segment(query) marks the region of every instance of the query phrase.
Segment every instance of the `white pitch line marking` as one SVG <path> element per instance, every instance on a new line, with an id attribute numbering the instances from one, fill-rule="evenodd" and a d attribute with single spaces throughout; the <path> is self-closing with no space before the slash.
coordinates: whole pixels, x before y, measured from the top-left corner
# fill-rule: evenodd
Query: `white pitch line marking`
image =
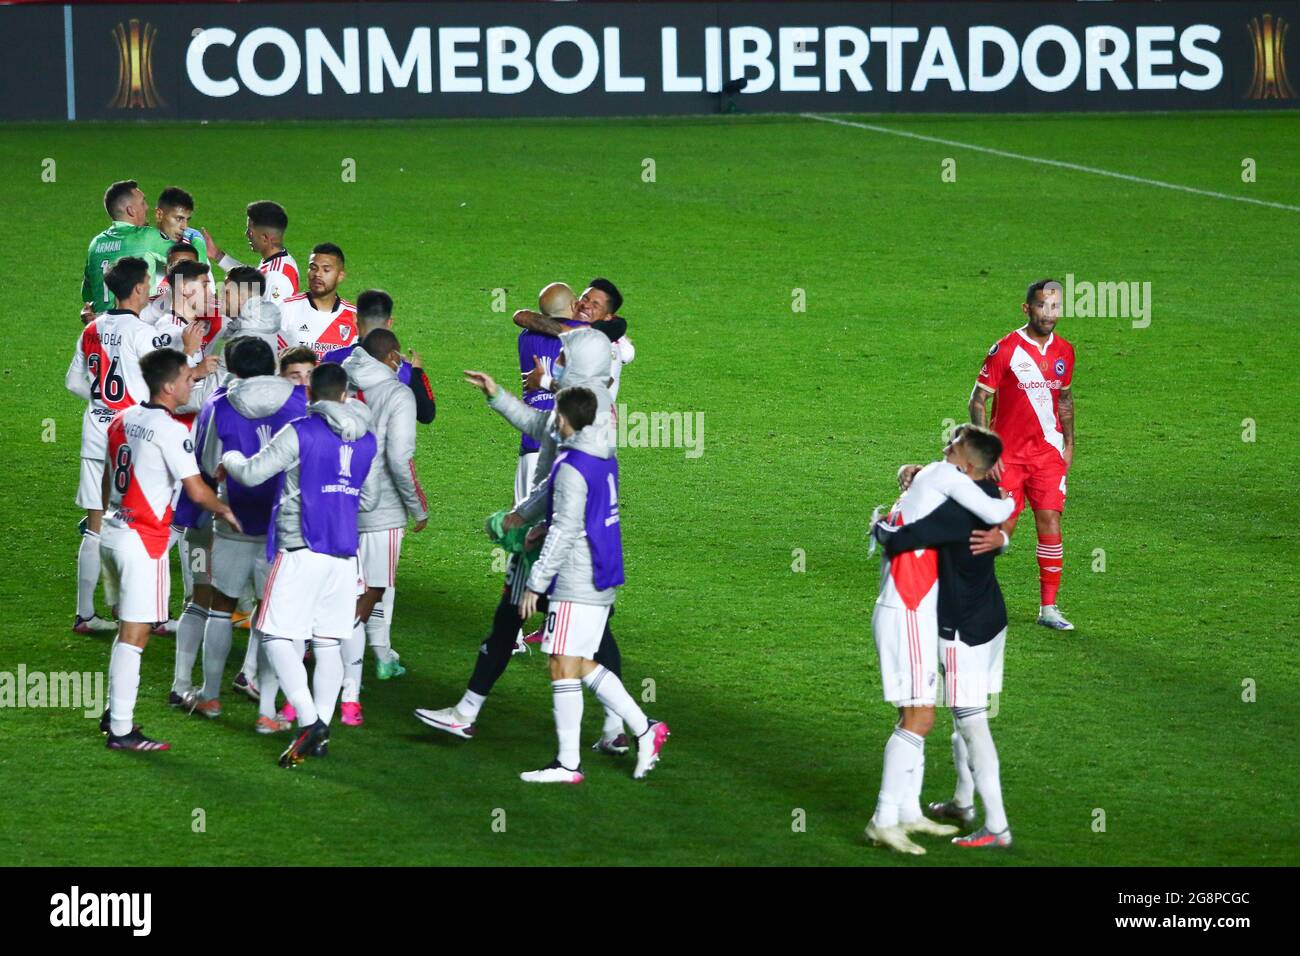
<path id="1" fill-rule="evenodd" d="M 934 143 L 996 156 L 1081 172 L 1198 195 L 1252 204 L 1300 213 L 1300 206 L 1246 197 L 1192 187 L 1068 162 L 1026 155 L 872 124 L 849 121 L 813 113 L 800 113 L 803 118 Z"/>

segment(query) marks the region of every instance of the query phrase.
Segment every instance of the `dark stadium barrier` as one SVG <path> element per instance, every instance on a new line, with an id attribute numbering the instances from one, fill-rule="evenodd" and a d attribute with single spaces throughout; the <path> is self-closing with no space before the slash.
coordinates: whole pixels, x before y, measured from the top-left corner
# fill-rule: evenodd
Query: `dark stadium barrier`
<path id="1" fill-rule="evenodd" d="M 0 7 L 8 49 L 0 64 L 3 92 L 0 120 L 290 119 L 707 114 L 717 112 L 988 112 L 1296 109 L 1300 95 L 1300 3 L 1069 3 L 716 3 L 571 4 L 565 3 L 92 4 Z"/>

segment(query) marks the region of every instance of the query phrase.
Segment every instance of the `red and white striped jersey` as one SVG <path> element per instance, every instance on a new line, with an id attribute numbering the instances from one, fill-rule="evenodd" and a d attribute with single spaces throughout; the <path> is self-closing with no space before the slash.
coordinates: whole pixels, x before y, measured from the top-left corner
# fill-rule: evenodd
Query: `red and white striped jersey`
<path id="1" fill-rule="evenodd" d="M 80 334 L 65 379 L 66 386 L 75 393 L 89 397 L 83 420 L 81 457 L 102 459 L 106 452 L 106 436 L 109 422 L 118 411 L 148 400 L 149 392 L 139 368 L 140 359 L 153 349 L 172 345 L 170 335 L 163 333 L 127 309 L 111 309 L 86 325 Z"/>
<path id="2" fill-rule="evenodd" d="M 104 539 L 131 534 L 137 534 L 151 557 L 158 558 L 166 552 L 170 539 L 173 505 L 182 480 L 199 473 L 189 429 L 164 407 L 145 402 L 123 410 L 115 415 L 108 428 L 107 468 L 110 476 L 110 499 L 104 522 Z"/>
<path id="3" fill-rule="evenodd" d="M 299 270 L 295 259 L 285 249 L 278 253 L 263 259 L 257 268 L 266 278 L 265 297 L 281 307 L 285 301 L 299 293 Z"/>
<path id="4" fill-rule="evenodd" d="M 923 518 L 950 498 L 988 524 L 996 525 L 1007 519 L 1015 508 L 1011 498 L 991 498 L 957 466 L 944 460 L 925 465 L 915 476 L 907 491 L 898 499 L 886 520 L 895 525 L 909 524 Z M 938 576 L 938 551 L 928 548 L 882 557 L 882 578 L 877 604 L 897 608 L 937 614 Z"/>
<path id="5" fill-rule="evenodd" d="M 1074 346 L 1053 333 L 1042 347 L 1032 340 L 1023 327 L 1010 333 L 992 346 L 977 379 L 978 387 L 995 394 L 990 426 L 1003 441 L 1003 457 L 1004 462 L 1027 463 L 1052 450 L 1063 458 L 1064 441 L 1059 419 L 1058 408 L 1060 391 L 1071 386 L 1075 363 Z"/>
<path id="6" fill-rule="evenodd" d="M 337 295 L 332 311 L 326 312 L 314 308 L 307 293 L 301 293 L 281 302 L 281 328 L 277 343 L 278 350 L 300 346 L 309 346 L 320 356 L 335 349 L 355 344 L 358 337 L 355 305 Z"/>
<path id="7" fill-rule="evenodd" d="M 171 334 L 173 347 L 180 351 L 184 351 L 183 334 L 188 322 L 170 310 L 166 310 L 156 318 L 155 329 Z M 217 314 L 202 317 L 208 324 L 202 340 L 200 357 L 205 358 L 213 352 L 224 327 L 224 320 L 218 310 Z"/>

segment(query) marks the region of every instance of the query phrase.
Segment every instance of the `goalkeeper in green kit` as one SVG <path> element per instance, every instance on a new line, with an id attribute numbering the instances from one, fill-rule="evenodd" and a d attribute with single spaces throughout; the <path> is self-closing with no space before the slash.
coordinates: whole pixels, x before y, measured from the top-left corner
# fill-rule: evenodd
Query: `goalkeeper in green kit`
<path id="1" fill-rule="evenodd" d="M 157 292 L 159 283 L 165 275 L 165 266 L 169 248 L 178 240 L 188 241 L 195 246 L 200 262 L 207 262 L 207 251 L 199 233 L 187 226 L 193 203 L 188 193 L 173 187 L 164 190 L 155 213 L 155 224 L 148 223 L 148 204 L 136 180 L 114 182 L 104 193 L 104 206 L 112 221 L 110 226 L 92 240 L 88 250 L 82 285 L 83 323 L 114 306 L 114 299 L 104 286 L 104 276 L 116 261 L 128 255 L 144 259 L 150 268 L 151 295 Z"/>

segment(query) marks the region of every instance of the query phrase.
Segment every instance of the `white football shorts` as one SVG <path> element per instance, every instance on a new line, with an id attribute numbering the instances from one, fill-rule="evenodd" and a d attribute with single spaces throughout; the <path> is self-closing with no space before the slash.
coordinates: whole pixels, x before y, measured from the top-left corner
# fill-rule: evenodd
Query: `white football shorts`
<path id="1" fill-rule="evenodd" d="M 154 624 L 168 620 L 168 604 L 170 581 L 169 549 L 157 558 L 151 557 L 141 539 L 133 530 L 107 529 L 101 537 L 100 552 L 102 568 L 107 579 L 106 588 L 115 590 L 118 596 L 116 613 L 119 621 Z"/>
<path id="2" fill-rule="evenodd" d="M 917 611 L 877 604 L 873 613 L 872 629 L 880 661 L 883 696 L 885 701 L 900 707 L 934 706 L 937 695 L 938 623 L 935 611 Z"/>
<path id="3" fill-rule="evenodd" d="M 541 652 L 545 654 L 571 656 L 593 660 L 600 645 L 611 608 L 609 605 L 597 605 L 560 601 L 551 601 L 548 608 L 541 645 Z"/>
<path id="4" fill-rule="evenodd" d="M 104 510 L 102 485 L 105 462 L 103 458 L 86 458 L 81 458 L 79 486 L 75 502 L 77 506 L 89 510 Z"/>
<path id="5" fill-rule="evenodd" d="M 184 529 L 177 545 L 178 555 L 188 573 L 191 590 L 193 585 L 212 586 L 213 550 L 213 533 L 212 524 L 209 520 L 205 527 L 195 527 Z M 173 534 L 177 529 L 173 525 Z"/>
<path id="6" fill-rule="evenodd" d="M 532 487 L 539 452 L 530 452 L 518 456 L 514 488 L 514 505 L 516 506 L 528 497 Z"/>
<path id="7" fill-rule="evenodd" d="M 241 540 L 215 535 L 212 550 L 212 565 L 211 584 L 214 589 L 227 597 L 238 599 L 245 594 L 250 582 L 254 589 L 253 594 L 260 595 L 264 591 L 270 565 L 266 558 L 266 540 Z"/>
<path id="8" fill-rule="evenodd" d="M 360 577 L 356 558 L 322 555 L 304 547 L 292 551 L 280 550 L 269 569 L 256 626 L 263 634 L 293 640 L 306 640 L 312 637 L 343 639 L 349 637 L 353 630 Z"/>
<path id="9" fill-rule="evenodd" d="M 1005 627 L 994 639 L 981 645 L 971 646 L 957 640 L 939 639 L 940 664 L 944 677 L 944 698 L 947 707 L 988 707 L 990 694 L 999 694 L 1002 689 L 1006 632 Z"/>
<path id="10" fill-rule="evenodd" d="M 397 568 L 405 532 L 404 527 L 380 531 L 362 531 L 359 535 L 358 559 L 365 586 L 369 588 L 386 588 L 395 586 Z"/>

